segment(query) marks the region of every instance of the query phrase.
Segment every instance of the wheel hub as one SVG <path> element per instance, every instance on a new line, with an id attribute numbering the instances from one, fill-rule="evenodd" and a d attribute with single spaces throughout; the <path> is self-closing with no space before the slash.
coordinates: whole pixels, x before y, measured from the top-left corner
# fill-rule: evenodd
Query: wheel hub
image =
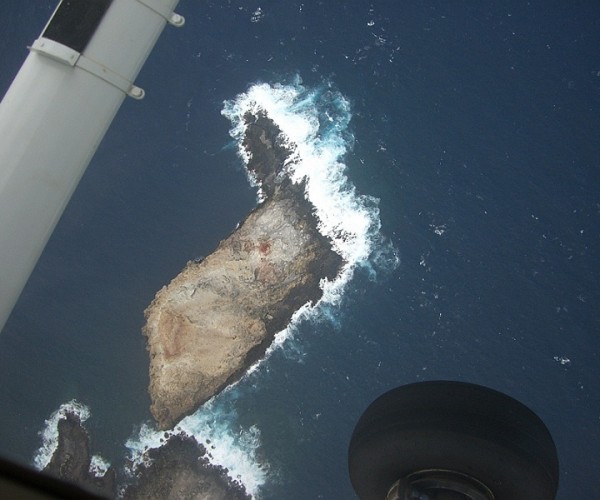
<path id="1" fill-rule="evenodd" d="M 494 495 L 487 486 L 475 478 L 466 474 L 450 470 L 436 469 L 428 469 L 412 473 L 396 482 L 389 491 L 386 500 L 494 500 Z"/>

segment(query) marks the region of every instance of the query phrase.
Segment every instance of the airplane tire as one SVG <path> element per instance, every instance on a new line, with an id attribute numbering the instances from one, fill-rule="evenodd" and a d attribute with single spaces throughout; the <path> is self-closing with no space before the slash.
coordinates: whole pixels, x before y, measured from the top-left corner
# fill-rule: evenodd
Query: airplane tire
<path id="1" fill-rule="evenodd" d="M 558 459 L 555 445 L 549 432 L 539 417 L 520 402 L 499 392 L 481 386 L 459 382 L 433 381 L 407 385 L 391 390 L 374 401 L 363 414 L 356 425 L 349 445 L 348 458 L 350 477 L 353 487 L 361 500 L 384 500 L 395 481 L 399 481 L 408 488 L 416 488 L 434 498 L 436 492 L 446 491 L 450 498 L 509 500 L 550 500 L 555 498 L 559 480 Z"/>

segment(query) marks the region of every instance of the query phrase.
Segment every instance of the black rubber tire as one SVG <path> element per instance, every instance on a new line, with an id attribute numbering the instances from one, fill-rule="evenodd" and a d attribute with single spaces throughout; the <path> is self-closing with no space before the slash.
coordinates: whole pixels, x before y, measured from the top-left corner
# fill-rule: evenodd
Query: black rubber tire
<path id="1" fill-rule="evenodd" d="M 407 385 L 391 390 L 374 401 L 360 418 L 355 428 L 349 445 L 348 460 L 350 477 L 353 487 L 361 500 L 384 500 L 391 486 L 399 479 L 419 470 L 432 469 L 453 470 L 478 479 L 492 491 L 496 500 L 554 500 L 558 488 L 559 474 L 557 451 L 551 435 L 539 417 L 523 404 L 504 394 L 478 385 L 446 381 L 432 381 Z"/>

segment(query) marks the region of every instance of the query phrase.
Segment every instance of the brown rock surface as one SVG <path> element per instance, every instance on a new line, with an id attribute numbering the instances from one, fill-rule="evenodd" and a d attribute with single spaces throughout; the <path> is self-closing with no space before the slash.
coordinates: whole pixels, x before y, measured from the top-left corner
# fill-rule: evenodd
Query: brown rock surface
<path id="1" fill-rule="evenodd" d="M 282 173 L 282 167 L 292 151 L 281 145 L 280 130 L 264 115 L 248 115 L 246 119 L 249 125 L 244 144 L 253 158 L 248 166 L 262 183 L 263 189 L 268 198 L 253 211 L 233 234 L 219 244 L 218 248 L 201 262 L 190 262 L 170 284 L 161 289 L 145 312 L 147 322 L 144 329 L 150 354 L 150 393 L 152 401 L 151 410 L 161 429 L 168 428 L 243 374 L 249 366 L 262 356 L 277 332 L 285 328 L 294 312 L 306 302 L 315 302 L 323 295 L 318 283 L 323 278 L 333 279 L 341 269 L 342 259 L 332 249 L 329 241 L 318 232 L 312 205 L 304 198 L 304 186 L 292 184 Z"/>

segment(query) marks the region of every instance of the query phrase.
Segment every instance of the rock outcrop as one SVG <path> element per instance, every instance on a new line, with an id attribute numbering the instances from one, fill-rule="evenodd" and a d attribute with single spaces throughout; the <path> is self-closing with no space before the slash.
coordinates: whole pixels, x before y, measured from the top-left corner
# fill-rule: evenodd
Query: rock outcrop
<path id="1" fill-rule="evenodd" d="M 251 157 L 248 167 L 261 185 L 266 198 L 227 239 L 221 242 L 213 253 L 200 262 L 189 262 L 182 272 L 160 291 L 145 312 L 146 324 L 144 328 L 150 357 L 150 382 L 151 410 L 160 428 L 167 429 L 239 377 L 263 355 L 277 333 L 287 326 L 294 312 L 307 302 L 315 303 L 323 295 L 319 283 L 323 278 L 334 279 L 344 262 L 333 250 L 329 240 L 319 233 L 313 205 L 305 198 L 303 184 L 293 184 L 286 176 L 284 167 L 293 150 L 283 145 L 280 131 L 267 116 L 248 114 L 245 118 L 248 126 L 244 144 Z"/>
<path id="2" fill-rule="evenodd" d="M 129 486 L 124 493 L 125 500 L 142 499 L 146 500 L 183 499 L 208 500 L 246 500 L 251 498 L 240 483 L 232 480 L 227 474 L 227 470 L 218 466 L 211 465 L 207 457 L 207 450 L 193 438 L 182 435 L 172 435 L 161 448 L 147 450 L 148 466 L 143 466 L 139 472 L 139 478 L 136 484 Z"/>
<path id="3" fill-rule="evenodd" d="M 76 414 L 67 413 L 65 417 L 58 420 L 58 445 L 44 471 L 44 472 L 66 481 L 79 485 L 94 495 L 110 498 L 116 495 L 116 477 L 114 469 L 110 467 L 103 476 L 98 476 L 90 469 L 91 459 L 89 437 Z"/>

